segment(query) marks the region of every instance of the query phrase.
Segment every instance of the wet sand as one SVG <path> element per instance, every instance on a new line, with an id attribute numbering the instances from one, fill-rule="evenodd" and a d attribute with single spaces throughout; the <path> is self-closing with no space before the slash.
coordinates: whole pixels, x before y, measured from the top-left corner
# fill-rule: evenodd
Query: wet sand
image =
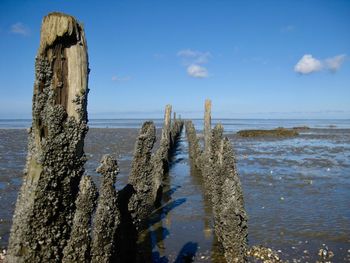
<path id="1" fill-rule="evenodd" d="M 237 165 L 243 186 L 246 207 L 249 217 L 249 245 L 261 244 L 281 251 L 281 258 L 285 260 L 295 258 L 315 263 L 319 249 L 324 243 L 335 253 L 334 262 L 350 261 L 350 134 L 350 129 L 311 129 L 301 133 L 298 137 L 285 139 L 267 138 L 241 138 L 234 134 L 227 134 L 232 142 L 237 155 Z M 154 260 L 160 262 L 172 262 L 182 255 L 195 255 L 195 262 L 220 262 L 221 255 L 212 234 L 210 209 L 203 195 L 201 177 L 190 166 L 188 162 L 187 143 L 183 134 L 166 181 L 167 190 L 163 196 L 163 207 L 154 216 L 150 224 Z M 0 247 L 6 247 L 12 216 L 26 158 L 27 136 L 25 129 L 0 129 Z M 117 129 L 102 129 L 92 128 L 86 137 L 85 150 L 87 156 L 86 173 L 92 175 L 98 185 L 99 178 L 95 170 L 103 154 L 110 153 L 115 154 L 120 165 L 120 173 L 117 178 L 117 188 L 121 188 L 126 184 L 132 158 L 133 150 L 138 130 L 133 128 Z"/>
<path id="2" fill-rule="evenodd" d="M 346 129 L 311 129 L 300 133 L 298 137 L 286 139 L 266 138 L 243 139 L 233 134 L 229 136 L 234 145 L 237 155 L 238 168 L 244 190 L 246 207 L 249 217 L 249 237 L 250 245 L 261 244 L 281 251 L 282 258 L 287 259 L 296 258 L 305 261 L 316 262 L 318 249 L 325 244 L 336 254 L 332 262 L 350 262 L 350 191 L 350 131 Z"/>

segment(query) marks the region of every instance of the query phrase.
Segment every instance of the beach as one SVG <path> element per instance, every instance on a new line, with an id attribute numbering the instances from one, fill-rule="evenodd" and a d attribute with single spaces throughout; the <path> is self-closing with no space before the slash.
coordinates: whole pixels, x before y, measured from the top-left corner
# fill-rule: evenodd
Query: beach
<path id="1" fill-rule="evenodd" d="M 214 120 L 213 123 L 222 122 L 225 128 L 225 134 L 230 140 L 236 154 L 238 170 L 244 193 L 245 206 L 249 217 L 248 223 L 249 245 L 263 245 L 278 251 L 283 260 L 299 259 L 303 262 L 316 262 L 318 250 L 326 245 L 334 254 L 333 262 L 350 262 L 350 191 L 350 121 L 294 121 Z M 171 164 L 162 201 L 165 207 L 157 212 L 151 220 L 149 232 L 152 237 L 152 248 L 154 261 L 166 258 L 172 262 L 184 247 L 195 254 L 195 262 L 220 262 L 221 256 L 212 233 L 212 217 L 203 193 L 201 178 L 191 169 L 188 157 L 188 145 L 184 131 Z M 85 165 L 86 173 L 92 176 L 98 186 L 100 179 L 95 170 L 103 154 L 113 154 L 118 160 L 120 173 L 117 177 L 116 188 L 120 189 L 127 183 L 135 142 L 140 124 L 143 120 L 111 121 L 93 121 L 85 141 L 85 153 L 88 159 Z M 6 249 L 16 200 L 21 183 L 26 156 L 27 134 L 26 127 L 6 124 L 0 127 L 0 246 Z M 277 138 L 269 137 L 243 138 L 236 135 L 236 130 L 248 128 L 275 128 L 282 126 L 290 128 L 301 125 L 307 125 L 311 128 L 301 131 L 299 136 L 291 138 Z M 201 119 L 195 122 L 198 133 L 202 132 Z M 156 120 L 157 128 L 161 127 L 162 123 Z M 157 130 L 158 143 L 161 131 Z"/>

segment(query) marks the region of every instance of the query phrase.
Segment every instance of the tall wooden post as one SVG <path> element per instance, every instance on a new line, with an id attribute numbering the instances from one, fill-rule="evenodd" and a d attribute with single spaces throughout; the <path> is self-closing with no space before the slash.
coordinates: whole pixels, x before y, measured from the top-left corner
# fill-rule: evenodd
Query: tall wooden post
<path id="1" fill-rule="evenodd" d="M 61 262 L 63 254 L 63 250 L 69 238 L 75 210 L 75 202 L 79 188 L 79 183 L 84 170 L 84 165 L 86 158 L 83 150 L 84 140 L 87 130 L 87 113 L 86 109 L 88 89 L 88 63 L 87 46 L 83 27 L 74 17 L 60 13 L 51 13 L 43 19 L 41 30 L 40 44 L 35 63 L 35 76 L 33 100 L 32 125 L 29 134 L 28 153 L 24 179 L 17 202 L 10 236 L 7 262 Z"/>
<path id="2" fill-rule="evenodd" d="M 211 100 L 207 99 L 205 102 L 205 107 L 204 124 L 204 133 L 205 151 L 207 151 L 209 149 L 211 132 Z"/>

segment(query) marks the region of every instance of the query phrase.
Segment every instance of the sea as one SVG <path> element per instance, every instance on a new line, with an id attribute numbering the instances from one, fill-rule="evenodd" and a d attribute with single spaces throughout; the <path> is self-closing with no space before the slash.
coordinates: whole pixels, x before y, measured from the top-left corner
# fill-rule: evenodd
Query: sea
<path id="1" fill-rule="evenodd" d="M 220 122 L 224 127 L 226 132 L 231 132 L 246 129 L 272 129 L 278 127 L 290 128 L 294 127 L 307 126 L 311 128 L 338 128 L 350 129 L 350 119 L 212 119 L 212 124 L 214 125 Z M 89 127 L 94 128 L 140 128 L 143 122 L 150 119 L 92 119 L 89 122 Z M 20 129 L 29 128 L 31 125 L 31 119 L 0 119 L 0 129 Z M 203 127 L 203 119 L 192 119 L 196 129 L 201 131 Z M 151 119 L 150 120 L 154 122 L 157 128 L 161 128 L 163 124 L 163 119 Z"/>

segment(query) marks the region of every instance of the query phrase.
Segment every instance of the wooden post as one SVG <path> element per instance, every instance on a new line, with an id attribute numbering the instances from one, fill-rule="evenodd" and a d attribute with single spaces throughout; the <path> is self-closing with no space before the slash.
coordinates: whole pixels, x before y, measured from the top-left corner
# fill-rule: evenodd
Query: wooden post
<path id="1" fill-rule="evenodd" d="M 205 107 L 204 124 L 204 136 L 205 144 L 204 142 L 205 148 L 205 152 L 209 150 L 210 141 L 211 125 L 211 100 L 207 99 L 205 102 Z"/>
<path id="2" fill-rule="evenodd" d="M 170 133 L 171 125 L 171 117 L 172 107 L 169 103 L 167 106 L 166 104 L 164 119 L 164 123 L 162 133 L 162 139 L 166 137 L 168 137 L 169 131 Z"/>
<path id="3" fill-rule="evenodd" d="M 98 201 L 94 223 L 92 246 L 91 255 L 92 253 L 92 263 L 105 262 L 112 262 L 114 256 L 115 256 L 117 248 L 115 246 L 116 234 L 120 221 L 121 216 L 118 207 L 117 200 L 118 196 L 115 188 L 116 176 L 118 174 L 119 170 L 117 162 L 111 155 L 103 155 L 100 166 L 95 170 L 102 175 L 102 183 L 100 189 L 100 195 Z"/>
<path id="4" fill-rule="evenodd" d="M 84 140 L 87 130 L 87 113 L 86 109 L 88 89 L 88 62 L 87 47 L 83 27 L 74 17 L 60 13 L 51 13 L 43 19 L 41 30 L 40 44 L 35 63 L 35 76 L 32 113 L 32 126 L 29 132 L 28 153 L 26 168 L 24 174 L 24 179 L 17 202 L 10 236 L 7 262 L 57 262 L 62 260 L 63 250 L 69 238 L 75 210 L 75 201 L 79 188 L 79 183 L 84 170 L 84 165 L 86 158 L 83 150 Z"/>
<path id="5" fill-rule="evenodd" d="M 154 186 L 153 182 L 154 180 L 152 171 L 153 165 L 151 161 L 152 149 L 156 139 L 156 130 L 153 122 L 145 122 L 141 129 L 135 145 L 134 155 L 131 170 L 129 177 L 128 183 L 133 186 L 135 193 L 130 199 L 129 204 L 129 208 L 134 224 L 137 228 L 144 223 L 143 221 L 145 220 L 152 210 L 154 205 L 154 195 L 153 197 L 154 190 Z"/>
<path id="6" fill-rule="evenodd" d="M 78 262 L 76 263 L 90 262 L 91 258 L 91 218 L 96 205 L 97 195 L 98 195 L 96 187 L 90 176 L 83 176 L 80 182 L 79 189 L 79 194 L 76 201 L 76 211 L 74 217 L 72 229 L 71 234 L 66 247 L 64 249 L 63 254 L 64 254 L 62 262 L 65 263 Z"/>

